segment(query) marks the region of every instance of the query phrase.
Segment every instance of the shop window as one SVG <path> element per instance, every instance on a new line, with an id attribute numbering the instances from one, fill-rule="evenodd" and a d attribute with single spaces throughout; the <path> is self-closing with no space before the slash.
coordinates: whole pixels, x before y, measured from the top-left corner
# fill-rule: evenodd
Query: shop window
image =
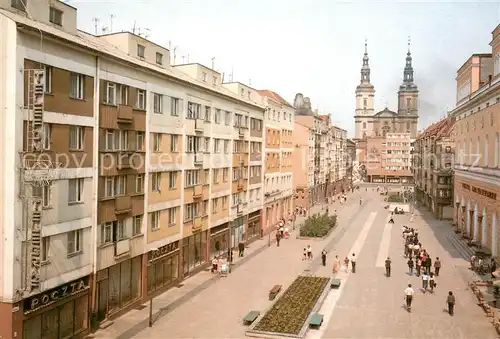
<path id="1" fill-rule="evenodd" d="M 99 298 L 106 298 L 105 292 L 109 292 L 107 297 L 108 303 L 108 309 L 111 314 L 141 296 L 141 280 L 142 272 L 141 268 L 142 260 L 140 256 L 134 258 L 113 266 L 109 268 L 108 275 L 108 291 L 105 288 L 99 291 L 100 294 Z"/>
<path id="2" fill-rule="evenodd" d="M 148 292 L 154 291 L 166 286 L 174 282 L 178 279 L 178 270 L 179 254 L 175 254 L 166 257 L 166 258 L 159 260 L 153 264 L 149 265 L 148 270 Z"/>

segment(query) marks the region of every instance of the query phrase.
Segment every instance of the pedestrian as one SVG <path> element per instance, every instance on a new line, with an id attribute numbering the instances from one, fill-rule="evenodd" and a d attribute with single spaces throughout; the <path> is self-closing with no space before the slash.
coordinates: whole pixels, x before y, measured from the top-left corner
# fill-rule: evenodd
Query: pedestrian
<path id="1" fill-rule="evenodd" d="M 438 277 L 439 275 L 440 270 L 441 266 L 441 262 L 439 257 L 436 257 L 436 261 L 434 262 L 434 266 L 435 276 Z"/>
<path id="2" fill-rule="evenodd" d="M 388 222 L 389 223 L 394 224 L 394 220 L 392 216 L 392 214 Z"/>
<path id="3" fill-rule="evenodd" d="M 312 260 L 313 256 L 312 251 L 312 249 L 310 245 L 307 245 L 306 249 L 307 251 L 307 258 L 310 260 Z"/>
<path id="4" fill-rule="evenodd" d="M 322 262 L 323 266 L 326 266 L 326 263 L 327 253 L 325 249 L 324 248 L 321 254 Z"/>
<path id="5" fill-rule="evenodd" d="M 435 278 L 433 273 L 431 273 L 429 277 L 429 285 L 431 293 L 433 293 L 434 288 L 436 287 Z"/>
<path id="6" fill-rule="evenodd" d="M 404 292 L 406 304 L 407 311 L 410 312 L 411 312 L 412 301 L 414 293 L 415 293 L 413 289 L 411 284 L 408 284 L 408 286 L 405 290 Z"/>
<path id="7" fill-rule="evenodd" d="M 348 257 L 346 256 L 344 260 L 344 264 L 346 273 L 348 273 L 349 269 L 349 261 L 350 261 Z"/>
<path id="8" fill-rule="evenodd" d="M 352 269 L 352 273 L 355 273 L 356 271 L 356 260 L 355 253 L 353 253 L 351 259 L 350 258 Z"/>
<path id="9" fill-rule="evenodd" d="M 432 265 L 432 261 L 430 255 L 428 255 L 425 262 L 425 270 L 427 274 L 430 274 L 430 272 Z"/>
<path id="10" fill-rule="evenodd" d="M 416 276 L 419 277 L 420 275 L 422 265 L 422 261 L 420 257 L 416 257 L 416 268 L 415 266 Z"/>
<path id="11" fill-rule="evenodd" d="M 408 271 L 410 276 L 411 275 L 413 274 L 414 263 L 412 257 L 410 257 L 407 263 L 409 271 Z"/>
<path id="12" fill-rule="evenodd" d="M 238 245 L 239 253 L 239 257 L 243 257 L 244 256 L 244 252 L 245 246 L 243 242 L 240 242 Z"/>
<path id="13" fill-rule="evenodd" d="M 281 237 L 280 232 L 277 232 L 276 235 L 276 239 L 277 247 L 281 246 L 280 245 L 280 243 Z"/>
<path id="14" fill-rule="evenodd" d="M 449 291 L 448 294 L 447 298 L 448 312 L 450 316 L 453 316 L 454 314 L 454 306 L 456 301 L 452 291 Z"/>
<path id="15" fill-rule="evenodd" d="M 423 293 L 427 293 L 426 292 L 428 288 L 429 276 L 425 271 L 422 275 L 422 285 Z"/>
<path id="16" fill-rule="evenodd" d="M 409 256 L 411 257 L 413 256 L 413 252 L 414 246 L 412 242 L 412 240 L 410 237 L 410 243 L 409 241 L 407 248 L 408 248 L 408 252 L 407 250 Z"/>
<path id="17" fill-rule="evenodd" d="M 212 261 L 212 266 L 211 273 L 215 274 L 216 273 L 217 273 L 218 260 L 215 256 Z"/>
<path id="18" fill-rule="evenodd" d="M 494 275 L 493 274 L 496 270 L 496 262 L 494 258 L 491 258 L 490 267 L 490 272 L 493 278 L 494 278 Z"/>
<path id="19" fill-rule="evenodd" d="M 333 263 L 333 273 L 336 274 L 340 269 L 340 261 L 338 255 L 336 255 Z"/>
<path id="20" fill-rule="evenodd" d="M 391 273 L 391 261 L 390 257 L 386 257 L 388 258 L 385 260 L 386 276 L 386 277 L 390 277 Z"/>
<path id="21" fill-rule="evenodd" d="M 303 250 L 303 256 L 302 260 L 306 260 L 307 258 L 307 250 L 305 247 Z"/>

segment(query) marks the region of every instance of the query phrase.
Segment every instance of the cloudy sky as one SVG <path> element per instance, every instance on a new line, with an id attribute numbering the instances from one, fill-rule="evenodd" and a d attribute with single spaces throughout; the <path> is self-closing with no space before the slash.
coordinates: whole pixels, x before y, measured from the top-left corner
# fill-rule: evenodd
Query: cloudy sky
<path id="1" fill-rule="evenodd" d="M 409 2 L 300 0 L 254 0 L 250 1 L 232 0 L 128 0 L 112 1 L 68 0 L 70 4 L 78 8 L 79 28 L 91 33 L 95 32 L 93 18 L 99 18 L 98 33 L 104 28 L 112 31 L 130 30 L 134 27 L 150 34 L 149 38 L 160 45 L 176 47 L 176 62 L 198 62 L 209 66 L 215 57 L 215 69 L 225 73 L 226 81 L 232 72 L 234 79 L 258 89 L 273 89 L 291 102 L 298 91 L 310 97 L 313 108 L 318 108 L 321 113 L 330 113 L 334 122 L 353 133 L 354 92 L 360 78 L 360 69 L 365 37 L 368 41 L 372 79 L 376 92 L 376 110 L 382 110 L 386 105 L 396 111 L 397 89 L 402 80 L 408 36 L 411 36 L 413 60 L 416 81 L 420 91 L 420 126 L 423 127 L 443 116 L 454 104 L 456 71 L 472 53 L 490 52 L 491 33 L 500 21 L 499 1 L 456 2 L 444 1 Z"/>

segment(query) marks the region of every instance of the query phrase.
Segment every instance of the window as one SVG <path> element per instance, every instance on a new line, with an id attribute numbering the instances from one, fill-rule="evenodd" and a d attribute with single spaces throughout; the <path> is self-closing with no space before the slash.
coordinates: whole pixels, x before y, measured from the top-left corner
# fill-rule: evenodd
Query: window
<path id="1" fill-rule="evenodd" d="M 105 177 L 104 182 L 104 196 L 107 197 L 113 197 L 114 195 L 114 177 L 110 176 L 109 177 Z"/>
<path id="2" fill-rule="evenodd" d="M 48 262 L 50 258 L 50 237 L 43 237 L 41 243 L 41 261 L 44 262 Z"/>
<path id="3" fill-rule="evenodd" d="M 127 230 L 125 224 L 123 220 L 121 220 L 113 222 L 114 228 L 114 232 L 116 235 L 116 241 L 118 241 L 123 240 L 128 238 Z"/>
<path id="4" fill-rule="evenodd" d="M 82 245 L 83 231 L 81 230 L 76 230 L 74 231 L 68 232 L 67 237 L 67 254 L 70 255 L 82 252 Z"/>
<path id="5" fill-rule="evenodd" d="M 62 20 L 63 12 L 60 10 L 53 7 L 50 7 L 49 17 L 49 21 L 57 25 L 62 26 Z"/>
<path id="6" fill-rule="evenodd" d="M 220 141 L 222 140 L 218 139 L 213 139 L 214 141 L 214 153 L 220 153 Z"/>
<path id="7" fill-rule="evenodd" d="M 226 126 L 230 125 L 231 117 L 231 112 L 227 111 L 225 113 L 225 125 L 228 125 Z M 235 117 L 237 116 L 236 114 Z"/>
<path id="8" fill-rule="evenodd" d="M 185 205 L 185 221 L 189 221 L 193 219 L 198 216 L 198 204 L 196 203 L 193 203 Z"/>
<path id="9" fill-rule="evenodd" d="M 173 152 L 178 152 L 178 135 L 171 135 L 171 140 L 170 151 Z"/>
<path id="10" fill-rule="evenodd" d="M 171 97 L 170 100 L 171 103 L 170 108 L 171 112 L 171 116 L 179 116 L 180 106 L 180 99 Z"/>
<path id="11" fill-rule="evenodd" d="M 44 150 L 50 150 L 51 142 L 51 130 L 52 132 L 51 126 L 52 128 L 51 124 L 48 124 L 46 122 L 43 126 L 43 143 L 42 145 Z"/>
<path id="12" fill-rule="evenodd" d="M 216 124 L 220 124 L 221 114 L 221 110 L 216 108 L 215 110 L 214 121 Z"/>
<path id="13" fill-rule="evenodd" d="M 219 198 L 216 198 L 212 199 L 212 214 L 216 214 L 217 213 L 217 209 L 218 201 Z"/>
<path id="14" fill-rule="evenodd" d="M 146 108 L 146 92 L 145 90 L 137 89 L 137 95 L 136 108 L 141 110 L 145 110 Z"/>
<path id="15" fill-rule="evenodd" d="M 108 151 L 113 151 L 115 148 L 115 142 L 114 131 L 112 130 L 106 130 L 105 135 L 105 150 Z"/>
<path id="16" fill-rule="evenodd" d="M 199 184 L 199 171 L 197 170 L 187 170 L 185 173 L 185 187 L 189 187 L 194 186 Z"/>
<path id="17" fill-rule="evenodd" d="M 200 119 L 201 117 L 201 105 L 196 103 L 190 102 L 188 102 L 188 109 L 187 118 L 190 119 Z"/>
<path id="18" fill-rule="evenodd" d="M 159 53 L 160 52 L 156 52 L 156 62 L 158 65 L 162 65 L 163 63 L 163 54 Z"/>
<path id="19" fill-rule="evenodd" d="M 143 215 L 136 215 L 138 216 L 134 216 L 133 220 L 132 235 L 133 236 L 137 235 L 142 234 L 142 225 Z"/>
<path id="20" fill-rule="evenodd" d="M 126 194 L 126 179 L 127 177 L 125 175 L 115 176 L 115 195 L 117 196 L 121 196 Z"/>
<path id="21" fill-rule="evenodd" d="M 136 150 L 139 151 L 143 151 L 144 149 L 144 141 L 145 137 L 144 132 L 137 131 L 136 134 Z"/>
<path id="22" fill-rule="evenodd" d="M 219 169 L 213 169 L 213 184 L 217 184 L 219 179 Z"/>
<path id="23" fill-rule="evenodd" d="M 136 177 L 135 183 L 136 189 L 135 187 L 135 192 L 139 194 L 139 193 L 143 193 L 144 191 L 145 175 L 143 174 L 138 174 Z"/>
<path id="24" fill-rule="evenodd" d="M 217 79 L 219 79 L 215 76 L 213 76 L 213 85 L 216 85 L 217 83 Z"/>
<path id="25" fill-rule="evenodd" d="M 83 194 L 84 184 L 84 178 L 75 178 L 77 179 L 72 179 L 68 180 L 68 185 L 69 189 L 68 196 L 68 203 L 72 204 L 73 203 L 79 203 L 83 202 L 84 198 Z"/>
<path id="26" fill-rule="evenodd" d="M 101 228 L 101 235 L 100 240 L 101 244 L 104 244 L 112 242 L 113 232 L 113 222 L 108 222 L 104 224 L 103 224 Z"/>
<path id="27" fill-rule="evenodd" d="M 44 92 L 48 94 L 52 93 L 52 67 L 45 65 L 44 66 L 45 73 L 44 84 Z"/>
<path id="28" fill-rule="evenodd" d="M 177 172 L 169 172 L 169 179 L 168 186 L 169 184 L 169 189 L 176 189 L 177 185 Z"/>
<path id="29" fill-rule="evenodd" d="M 151 177 L 152 191 L 159 192 L 160 192 L 161 177 L 161 173 L 159 172 L 153 172 L 155 173 L 151 173 Z"/>
<path id="30" fill-rule="evenodd" d="M 161 134 L 159 133 L 152 133 L 153 145 L 153 150 L 154 152 L 158 152 L 160 151 L 161 139 Z"/>
<path id="31" fill-rule="evenodd" d="M 202 81 L 205 82 L 207 81 L 207 74 L 208 73 L 204 72 L 202 74 Z"/>
<path id="32" fill-rule="evenodd" d="M 228 168 L 224 168 L 222 169 L 223 177 L 223 182 L 227 182 L 229 178 L 229 170 Z"/>
<path id="33" fill-rule="evenodd" d="M 112 105 L 116 105 L 116 84 L 111 82 L 106 82 L 105 94 L 103 100 L 104 103 Z"/>
<path id="34" fill-rule="evenodd" d="M 144 58 L 145 56 L 145 46 L 138 44 L 137 45 L 137 56 L 141 58 Z"/>
<path id="35" fill-rule="evenodd" d="M 161 94 L 153 93 L 153 99 L 154 113 L 161 114 L 163 113 L 162 109 L 163 97 Z"/>
<path id="36" fill-rule="evenodd" d="M 229 140 L 224 140 L 224 146 L 223 144 L 224 149 L 224 153 L 227 154 L 229 153 Z"/>
<path id="37" fill-rule="evenodd" d="M 211 138 L 208 137 L 204 138 L 204 146 L 203 151 L 207 153 L 210 153 L 210 139 Z"/>
<path id="38" fill-rule="evenodd" d="M 70 76 L 70 91 L 69 95 L 71 98 L 78 99 L 84 99 L 84 75 L 75 73 L 71 73 Z"/>
<path id="39" fill-rule="evenodd" d="M 160 221 L 159 223 L 160 215 L 160 211 L 156 211 L 148 214 L 150 214 L 150 227 L 151 231 L 155 231 L 160 229 Z"/>
<path id="40" fill-rule="evenodd" d="M 203 180 L 203 185 L 208 185 L 210 182 L 209 177 L 210 179 L 210 169 L 204 169 Z"/>
<path id="41" fill-rule="evenodd" d="M 22 11 L 25 12 L 26 12 L 27 0 L 11 0 L 11 5 L 12 7 Z"/>
<path id="42" fill-rule="evenodd" d="M 128 150 L 128 131 L 126 130 L 119 130 L 115 131 L 115 145 L 114 145 L 116 150 Z"/>
<path id="43" fill-rule="evenodd" d="M 186 152 L 199 152 L 201 149 L 201 145 L 200 145 L 202 140 L 200 137 L 190 136 L 188 136 L 187 139 L 187 147 Z"/>
<path id="44" fill-rule="evenodd" d="M 205 106 L 205 116 L 204 120 L 207 122 L 210 122 L 211 118 L 211 107 L 209 106 Z"/>
<path id="45" fill-rule="evenodd" d="M 129 87 L 124 85 L 119 84 L 118 86 L 117 84 L 117 89 L 118 95 L 117 100 L 117 104 L 126 105 L 128 105 L 128 99 Z"/>
<path id="46" fill-rule="evenodd" d="M 169 226 L 175 225 L 177 218 L 177 207 L 172 207 L 174 208 L 170 208 L 166 211 L 168 211 L 168 222 Z"/>
<path id="47" fill-rule="evenodd" d="M 51 186 L 49 185 L 44 185 L 41 190 L 42 192 L 42 207 L 45 208 L 50 208 L 51 206 Z"/>

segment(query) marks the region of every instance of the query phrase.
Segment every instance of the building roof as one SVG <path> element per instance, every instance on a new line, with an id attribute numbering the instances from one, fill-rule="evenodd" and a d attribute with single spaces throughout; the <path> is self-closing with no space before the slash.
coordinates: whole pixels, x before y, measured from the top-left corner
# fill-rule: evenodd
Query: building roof
<path id="1" fill-rule="evenodd" d="M 38 33 L 43 32 L 47 37 L 51 37 L 61 41 L 69 46 L 73 45 L 88 50 L 92 53 L 118 59 L 122 61 L 147 70 L 151 72 L 155 72 L 176 81 L 200 88 L 223 96 L 263 110 L 263 107 L 255 103 L 240 97 L 222 86 L 213 87 L 189 76 L 183 72 L 173 67 L 162 67 L 148 63 L 146 61 L 137 59 L 120 50 L 116 47 L 94 35 L 85 32 L 79 31 L 75 34 L 72 34 L 52 26 L 3 9 L 0 9 L 0 14 L 17 23 L 19 28 L 23 27 Z"/>
<path id="2" fill-rule="evenodd" d="M 377 117 L 392 117 L 397 116 L 397 113 L 393 111 L 390 110 L 386 107 L 385 109 L 381 111 L 376 113 L 374 116 Z"/>
<path id="3" fill-rule="evenodd" d="M 291 108 L 294 108 L 291 104 L 286 101 L 285 99 L 275 92 L 270 90 L 257 90 L 258 93 L 262 96 L 264 96 L 270 98 L 275 101 L 283 105 L 287 106 Z"/>
<path id="4" fill-rule="evenodd" d="M 450 137 L 454 129 L 454 118 L 449 117 L 440 120 L 440 121 L 434 123 L 429 126 L 419 135 L 417 139 L 421 139 L 431 137 L 439 138 Z"/>

